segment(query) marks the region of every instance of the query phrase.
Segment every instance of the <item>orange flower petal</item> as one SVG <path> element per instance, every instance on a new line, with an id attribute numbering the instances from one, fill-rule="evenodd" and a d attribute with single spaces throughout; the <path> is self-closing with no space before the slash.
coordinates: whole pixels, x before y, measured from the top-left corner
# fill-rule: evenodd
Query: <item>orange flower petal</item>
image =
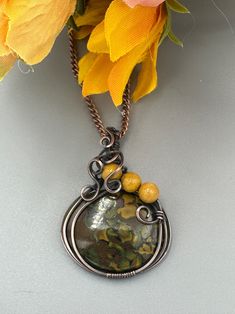
<path id="1" fill-rule="evenodd" d="M 99 53 L 108 53 L 109 51 L 106 40 L 104 30 L 104 21 L 103 21 L 97 25 L 92 32 L 88 41 L 87 46 L 88 50 L 92 52 Z"/>
<path id="2" fill-rule="evenodd" d="M 106 37 L 110 50 L 110 60 L 115 61 L 126 54 L 146 39 L 150 32 L 156 20 L 156 8 L 137 6 L 133 9 L 128 6 L 121 0 L 114 0 L 108 9 L 105 16 L 105 27 Z"/>
<path id="3" fill-rule="evenodd" d="M 36 64 L 43 60 L 49 53 L 57 37 L 63 28 L 69 17 L 73 13 L 75 6 L 75 0 L 39 0 L 35 1 L 21 0 L 15 1 L 8 1 L 5 8 L 5 13 L 9 18 L 9 29 L 6 40 L 6 43 L 9 48 L 15 52 L 28 64 Z"/>
<path id="4" fill-rule="evenodd" d="M 108 81 L 110 93 L 113 101 L 116 106 L 120 105 L 122 102 L 122 97 L 125 87 L 134 68 L 136 64 L 142 62 L 146 55 L 146 53 L 157 39 L 158 39 L 163 30 L 163 27 L 166 21 L 166 14 L 165 10 L 161 7 L 158 11 L 158 15 L 159 17 L 157 22 L 152 29 L 149 35 L 143 43 L 139 45 L 131 51 L 126 55 L 122 57 L 117 61 L 113 67 L 112 71 L 110 73 Z"/>
<path id="5" fill-rule="evenodd" d="M 136 101 L 153 91 L 157 86 L 157 76 L 156 65 L 157 61 L 158 45 L 158 41 L 152 45 L 152 46 L 147 55 L 144 59 L 141 66 L 141 70 L 138 76 L 138 79 L 137 84 L 135 90 L 133 94 L 133 100 Z M 160 40 L 160 35 L 159 38 Z"/>
<path id="6" fill-rule="evenodd" d="M 5 43 L 6 42 L 6 38 L 8 30 L 8 23 L 9 19 L 8 18 L 4 13 L 0 11 L 0 56 L 4 56 L 9 54 L 10 52 L 10 50 Z"/>
<path id="7" fill-rule="evenodd" d="M 110 73 L 108 80 L 109 90 L 113 101 L 116 106 L 118 106 L 122 104 L 123 97 L 123 93 L 130 76 L 136 64 L 140 62 L 140 59 L 143 53 L 143 49 L 140 49 L 143 47 L 137 47 L 129 53 L 123 57 L 118 60 L 114 65 L 112 70 Z"/>
<path id="8" fill-rule="evenodd" d="M 88 36 L 89 36 L 93 29 L 93 26 L 89 25 L 84 25 L 86 26 L 81 26 L 79 30 L 74 32 L 74 38 L 78 40 L 80 40 L 86 38 Z"/>
<path id="9" fill-rule="evenodd" d="M 81 84 L 89 71 L 94 63 L 97 57 L 97 54 L 89 52 L 88 52 L 81 58 L 78 64 L 79 68 L 79 74 L 78 76 L 79 80 L 79 84 Z"/>
<path id="10" fill-rule="evenodd" d="M 82 91 L 84 97 L 85 96 L 92 94 L 99 94 L 108 91 L 108 77 L 113 66 L 113 64 L 110 60 L 108 54 L 99 54 L 93 65 L 87 74 L 83 82 L 83 87 Z"/>
<path id="11" fill-rule="evenodd" d="M 95 26 L 103 20 L 105 13 L 107 9 L 110 4 L 111 0 L 89 0 L 84 14 L 82 15 L 75 14 L 74 18 L 75 22 L 78 27 L 85 25 L 91 25 Z"/>
<path id="12" fill-rule="evenodd" d="M 155 9 L 156 16 L 156 20 L 154 25 L 144 40 L 115 62 L 110 61 L 110 55 L 105 53 L 98 53 L 100 51 L 106 48 L 103 33 L 103 23 L 100 23 L 93 31 L 93 37 L 88 45 L 90 49 L 96 49 L 97 53 L 90 53 L 84 56 L 79 63 L 80 73 L 79 81 L 83 83 L 83 96 L 88 96 L 86 95 L 103 93 L 109 90 L 113 101 L 116 106 L 121 105 L 123 94 L 125 87 L 136 64 L 143 62 L 143 66 L 139 75 L 139 79 L 134 96 L 138 98 L 154 89 L 156 86 L 156 61 L 158 42 L 164 27 L 166 20 L 166 12 L 164 6 L 160 6 Z M 141 77 L 145 79 L 145 83 L 140 83 Z M 146 73 L 151 74 L 151 79 L 148 78 Z"/>
<path id="13" fill-rule="evenodd" d="M 12 67 L 14 64 L 16 60 L 16 57 L 12 54 L 11 54 L 4 56 L 0 57 L 0 82 L 3 78 Z"/>
<path id="14" fill-rule="evenodd" d="M 105 34 L 108 45 L 110 44 L 111 35 L 114 30 L 115 32 L 115 30 L 120 22 L 120 19 L 125 20 L 129 12 L 129 8 L 128 7 L 123 1 L 117 0 L 113 0 L 110 5 L 106 12 L 105 19 Z M 117 13 L 118 11 L 118 15 Z"/>

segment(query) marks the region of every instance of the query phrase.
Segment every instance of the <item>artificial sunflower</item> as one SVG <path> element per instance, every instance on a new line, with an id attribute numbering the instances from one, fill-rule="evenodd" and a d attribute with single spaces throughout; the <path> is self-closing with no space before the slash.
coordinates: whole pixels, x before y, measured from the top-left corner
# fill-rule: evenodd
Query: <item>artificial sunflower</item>
<path id="1" fill-rule="evenodd" d="M 82 84 L 82 92 L 84 96 L 109 92 L 116 107 L 122 103 L 122 96 L 126 85 L 136 65 L 141 64 L 137 81 L 132 97 L 134 102 L 156 89 L 158 80 L 156 71 L 158 48 L 163 39 L 167 36 L 177 44 L 182 44 L 171 31 L 171 10 L 182 13 L 189 11 L 176 0 L 43 0 L 32 1 L 24 0 L 0 0 L 0 81 L 14 64 L 17 59 L 21 59 L 27 64 L 32 65 L 41 62 L 49 53 L 57 37 L 67 22 L 70 30 L 74 31 L 76 40 L 87 39 L 87 52 L 79 62 L 79 84 Z"/>
<path id="2" fill-rule="evenodd" d="M 79 29 L 78 31 L 84 34 L 84 27 L 87 27 L 89 38 L 87 44 L 88 52 L 83 56 L 79 62 L 79 83 L 82 84 L 82 92 L 84 96 L 109 92 L 116 107 L 121 104 L 124 90 L 127 83 L 133 71 L 137 64 L 141 64 L 141 68 L 139 72 L 136 86 L 132 96 L 133 100 L 136 101 L 153 91 L 157 86 L 158 79 L 156 70 L 158 49 L 160 42 L 166 34 L 170 34 L 169 11 L 166 2 L 162 0 L 139 0 L 140 6 L 137 0 L 115 0 L 111 1 L 106 0 L 102 0 L 108 8 L 105 12 L 97 9 L 95 5 L 97 0 L 88 1 L 86 9 L 82 15 L 76 14 L 74 21 Z M 170 5 L 178 4 L 174 0 L 170 0 Z M 148 6 L 141 5 L 146 1 Z"/>
<path id="3" fill-rule="evenodd" d="M 31 65 L 41 62 L 49 53 L 54 43 L 56 38 L 63 28 L 71 14 L 73 14 L 75 8 L 76 0 L 39 0 L 35 1 L 23 0 L 0 0 L 0 80 L 8 72 L 17 59 L 21 59 L 28 64 Z"/>

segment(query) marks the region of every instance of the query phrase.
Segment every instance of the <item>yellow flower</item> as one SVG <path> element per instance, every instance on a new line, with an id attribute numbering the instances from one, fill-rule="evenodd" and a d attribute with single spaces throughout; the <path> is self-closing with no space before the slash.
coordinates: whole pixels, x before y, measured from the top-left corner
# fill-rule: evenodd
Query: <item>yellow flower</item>
<path id="1" fill-rule="evenodd" d="M 86 37 L 91 33 L 95 26 L 103 20 L 105 13 L 109 6 L 112 0 L 89 0 L 86 7 L 85 13 L 84 15 L 80 15 L 76 12 L 75 11 L 74 17 L 74 21 L 76 25 L 79 30 L 75 32 L 75 37 L 78 39 L 82 39 Z"/>
<path id="2" fill-rule="evenodd" d="M 75 7 L 76 0 L 39 0 L 35 1 L 23 0 L 0 0 L 0 80 L 7 73 L 18 57 L 23 60 L 28 64 L 32 65 L 41 62 L 49 53 L 54 43 L 56 38 L 63 28 L 68 19 L 73 12 Z"/>
<path id="3" fill-rule="evenodd" d="M 7 72 L 11 69 L 15 62 L 16 58 L 13 54 L 7 54 L 9 55 L 1 56 L 0 57 L 0 80 L 4 77 Z"/>
<path id="4" fill-rule="evenodd" d="M 75 11 L 74 20 L 75 22 L 77 27 L 85 26 L 86 25 L 95 26 L 103 20 L 105 13 L 109 6 L 112 0 L 90 0 L 87 2 L 87 6 L 84 15 L 78 15 Z"/>
<path id="5" fill-rule="evenodd" d="M 82 91 L 84 96 L 102 93 L 109 91 L 115 105 L 121 105 L 123 92 L 133 70 L 137 64 L 141 63 L 141 69 L 139 73 L 136 87 L 133 96 L 133 100 L 136 101 L 156 88 L 157 84 L 156 62 L 159 43 L 167 17 L 166 9 L 164 3 L 155 8 L 151 7 L 137 6 L 132 9 L 121 0 L 112 1 L 105 14 L 104 18 L 92 31 L 87 44 L 89 52 L 83 56 L 79 63 L 80 72 L 79 75 L 79 83 L 83 83 Z M 82 17 L 78 16 L 76 22 L 77 24 L 81 18 L 84 26 L 90 24 L 85 22 L 88 18 L 86 12 Z"/>

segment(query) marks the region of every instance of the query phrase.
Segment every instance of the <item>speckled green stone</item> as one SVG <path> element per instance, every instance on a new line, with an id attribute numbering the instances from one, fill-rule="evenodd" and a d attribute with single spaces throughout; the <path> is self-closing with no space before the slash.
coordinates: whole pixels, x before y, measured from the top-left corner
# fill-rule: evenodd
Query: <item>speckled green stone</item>
<path id="1" fill-rule="evenodd" d="M 116 197 L 107 195 L 100 198 L 87 207 L 79 217 L 75 227 L 75 239 L 78 250 L 84 260 L 93 267 L 99 270 L 115 273 L 121 273 L 135 270 L 146 264 L 152 257 L 155 251 L 157 242 L 157 234 L 158 230 L 156 224 L 150 225 L 143 224 L 136 219 L 136 210 L 142 203 L 136 195 L 122 192 Z"/>

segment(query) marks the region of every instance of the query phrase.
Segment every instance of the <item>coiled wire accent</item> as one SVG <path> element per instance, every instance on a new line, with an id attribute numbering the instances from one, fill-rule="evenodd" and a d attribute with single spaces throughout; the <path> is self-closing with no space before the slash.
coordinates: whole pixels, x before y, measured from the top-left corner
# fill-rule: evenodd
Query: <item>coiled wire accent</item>
<path id="1" fill-rule="evenodd" d="M 136 275 L 136 272 L 134 271 L 130 271 L 132 272 L 124 273 L 107 273 L 106 276 L 107 278 L 116 279 L 121 279 L 128 278 L 132 277 Z"/>
<path id="2" fill-rule="evenodd" d="M 147 204 L 139 206 L 136 211 L 136 217 L 138 221 L 142 223 L 147 225 L 151 225 L 155 224 L 164 220 L 164 212 L 161 205 L 159 201 L 157 199 L 156 203 L 157 205 L 157 209 L 156 206 L 148 205 Z M 145 217 L 140 213 L 145 212 L 146 214 L 146 216 Z M 151 220 L 148 219 L 152 217 L 153 214 L 154 216 L 155 217 Z"/>
<path id="3" fill-rule="evenodd" d="M 123 168 L 124 162 L 124 158 L 123 154 L 119 150 L 119 133 L 116 129 L 112 128 L 107 128 L 106 133 L 101 139 L 100 142 L 104 148 L 99 155 L 94 158 L 89 162 L 88 167 L 88 172 L 90 176 L 94 183 L 91 185 L 87 185 L 82 188 L 81 192 L 81 196 L 84 201 L 91 201 L 95 199 L 98 195 L 102 187 L 110 194 L 115 194 L 119 192 L 122 188 L 121 181 L 116 179 L 112 179 L 112 176 L 119 172 L 120 170 L 125 171 Z M 113 172 L 109 174 L 104 181 L 101 176 L 104 166 L 113 163 L 119 165 Z"/>

